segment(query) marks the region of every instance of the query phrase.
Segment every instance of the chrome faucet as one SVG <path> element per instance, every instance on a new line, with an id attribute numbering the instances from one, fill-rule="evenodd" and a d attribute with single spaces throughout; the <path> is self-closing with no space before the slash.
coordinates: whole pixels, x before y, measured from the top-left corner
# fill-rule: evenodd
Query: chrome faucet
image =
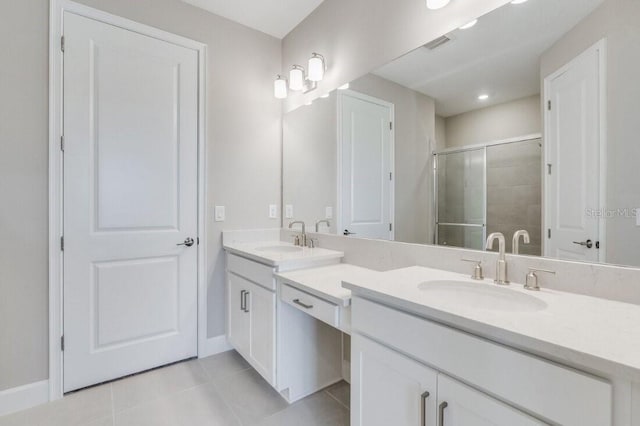
<path id="1" fill-rule="evenodd" d="M 319 231 L 319 225 L 323 223 L 324 223 L 328 226 L 326 227 L 331 227 L 331 224 L 329 220 L 327 219 L 323 219 L 325 220 L 318 220 L 315 225 L 315 232 L 318 233 Z"/>
<path id="2" fill-rule="evenodd" d="M 507 266 L 505 256 L 505 236 L 501 233 L 497 232 L 489 235 L 486 244 L 485 249 L 488 250 L 492 249 L 495 240 L 497 239 L 499 243 L 499 256 L 498 260 L 496 264 L 496 274 L 494 282 L 499 285 L 509 285 L 509 281 L 507 279 Z"/>
<path id="3" fill-rule="evenodd" d="M 302 232 L 300 236 L 299 243 L 300 246 L 305 247 L 307 244 L 306 226 L 304 222 L 302 221 L 291 221 L 289 225 L 289 229 L 292 229 L 295 224 L 301 224 L 301 230 Z"/>
<path id="4" fill-rule="evenodd" d="M 519 255 L 519 247 L 520 237 L 522 236 L 525 244 L 529 244 L 530 242 L 530 236 L 527 230 L 519 230 L 514 233 L 512 243 L 512 253 L 517 255 L 518 253 Z"/>

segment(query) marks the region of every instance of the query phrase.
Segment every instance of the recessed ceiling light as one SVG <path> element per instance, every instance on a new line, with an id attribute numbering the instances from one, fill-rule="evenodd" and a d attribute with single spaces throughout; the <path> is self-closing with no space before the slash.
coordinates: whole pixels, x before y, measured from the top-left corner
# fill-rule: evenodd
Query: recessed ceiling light
<path id="1" fill-rule="evenodd" d="M 512 0 L 510 3 L 515 5 L 524 3 L 529 0 Z"/>
<path id="2" fill-rule="evenodd" d="M 478 96 L 478 100 L 482 101 L 487 100 L 489 99 L 489 95 L 487 94 L 482 94 Z"/>
<path id="3" fill-rule="evenodd" d="M 451 0 L 426 0 L 426 4 L 428 8 L 432 10 L 436 10 L 444 7 L 448 5 L 450 1 Z"/>
<path id="4" fill-rule="evenodd" d="M 478 20 L 476 19 L 460 27 L 458 28 L 462 30 L 463 30 L 471 28 L 477 24 Z"/>

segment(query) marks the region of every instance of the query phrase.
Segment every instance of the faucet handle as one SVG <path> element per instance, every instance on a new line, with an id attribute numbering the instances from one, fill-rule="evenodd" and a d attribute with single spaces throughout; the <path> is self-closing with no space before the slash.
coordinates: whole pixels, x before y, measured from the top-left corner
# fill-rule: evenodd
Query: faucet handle
<path id="1" fill-rule="evenodd" d="M 540 291 L 540 287 L 538 283 L 538 277 L 536 273 L 541 272 L 555 275 L 556 273 L 555 271 L 545 270 L 546 269 L 529 268 L 529 272 L 526 276 L 526 282 L 524 286 L 524 289 L 532 291 Z"/>
<path id="2" fill-rule="evenodd" d="M 467 262 L 475 264 L 474 268 L 473 273 L 471 276 L 472 279 L 477 280 L 482 280 L 484 279 L 482 266 L 481 267 L 482 261 L 475 260 L 469 259 L 461 259 L 461 261 Z"/>
<path id="3" fill-rule="evenodd" d="M 294 245 L 296 246 L 300 246 L 300 235 L 293 235 L 292 237 L 294 241 Z"/>

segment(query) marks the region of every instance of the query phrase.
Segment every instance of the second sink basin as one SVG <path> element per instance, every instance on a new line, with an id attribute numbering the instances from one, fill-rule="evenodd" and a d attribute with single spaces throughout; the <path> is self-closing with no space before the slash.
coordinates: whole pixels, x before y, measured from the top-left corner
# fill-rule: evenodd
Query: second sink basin
<path id="1" fill-rule="evenodd" d="M 257 251 L 263 252 L 280 253 L 290 253 L 302 251 L 301 247 L 294 246 L 276 245 L 275 246 L 271 246 L 261 247 L 254 249 Z"/>
<path id="2" fill-rule="evenodd" d="M 443 280 L 441 281 L 430 281 L 419 284 L 419 289 L 427 293 L 435 299 L 444 303 L 449 304 L 464 305 L 472 308 L 488 310 L 511 312 L 534 312 L 546 309 L 547 305 L 544 301 L 529 295 L 505 288 L 496 287 L 492 287 L 486 284 L 468 282 L 464 281 Z"/>

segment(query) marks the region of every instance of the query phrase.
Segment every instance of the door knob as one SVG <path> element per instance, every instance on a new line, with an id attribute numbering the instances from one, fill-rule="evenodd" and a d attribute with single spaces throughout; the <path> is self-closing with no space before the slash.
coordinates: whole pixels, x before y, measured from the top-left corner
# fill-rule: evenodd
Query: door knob
<path id="1" fill-rule="evenodd" d="M 187 237 L 183 243 L 175 244 L 178 246 L 185 246 L 189 247 L 193 246 L 195 242 L 193 238 L 189 237 L 188 238 Z"/>
<path id="2" fill-rule="evenodd" d="M 589 249 L 591 249 L 593 246 L 593 242 L 592 240 L 588 240 L 585 242 L 577 242 L 575 241 L 573 242 L 574 244 L 583 246 Z"/>
<path id="3" fill-rule="evenodd" d="M 349 231 L 350 230 L 345 229 L 343 233 L 343 235 L 347 236 L 351 235 L 355 235 L 357 234 Z"/>

